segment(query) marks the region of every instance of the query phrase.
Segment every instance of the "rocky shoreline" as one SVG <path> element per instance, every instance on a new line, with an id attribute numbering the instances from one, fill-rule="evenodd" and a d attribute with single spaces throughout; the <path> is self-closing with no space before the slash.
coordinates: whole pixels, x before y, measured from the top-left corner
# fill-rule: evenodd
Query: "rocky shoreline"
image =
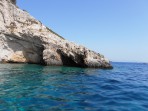
<path id="1" fill-rule="evenodd" d="M 3 63 L 30 63 L 37 64 L 60 66 L 64 65 L 65 66 L 85 67 L 96 68 L 112 68 L 112 67 L 109 61 L 103 56 L 102 55 L 90 50 L 87 48 L 83 46 L 78 45 L 74 43 L 70 42 L 57 34 L 50 29 L 45 26 L 39 21 L 37 20 L 33 17 L 27 12 L 20 9 L 16 6 L 16 0 L 0 0 L 0 53 L 0 62 Z"/>

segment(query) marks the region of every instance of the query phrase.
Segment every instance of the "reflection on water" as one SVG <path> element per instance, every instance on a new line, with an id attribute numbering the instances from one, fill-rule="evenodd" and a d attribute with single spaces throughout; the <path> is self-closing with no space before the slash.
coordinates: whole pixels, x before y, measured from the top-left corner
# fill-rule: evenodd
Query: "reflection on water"
<path id="1" fill-rule="evenodd" d="M 0 64 L 0 110 L 14 110 L 19 111 L 34 110 L 55 111 L 63 111 L 68 110 L 82 111 L 86 110 L 97 111 L 99 110 L 104 111 L 110 110 L 117 111 L 123 111 L 128 109 L 129 111 L 138 110 L 147 111 L 148 107 L 147 105 L 148 97 L 148 68 L 147 70 L 148 65 L 146 64 L 113 63 L 115 69 L 111 70 L 87 69 L 83 68 L 67 67 L 53 67 L 36 65 L 20 64 Z"/>

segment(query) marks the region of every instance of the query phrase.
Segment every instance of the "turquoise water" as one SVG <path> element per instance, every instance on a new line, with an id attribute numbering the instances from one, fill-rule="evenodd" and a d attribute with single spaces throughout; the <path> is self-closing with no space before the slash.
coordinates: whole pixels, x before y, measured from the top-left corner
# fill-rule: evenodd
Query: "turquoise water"
<path id="1" fill-rule="evenodd" d="M 148 111 L 148 64 L 136 63 L 112 63 L 114 67 L 114 70 L 89 69 L 69 67 L 53 67 L 45 66 L 47 67 L 37 65 L 7 64 L 0 64 L 0 110 L 5 111 Z"/>

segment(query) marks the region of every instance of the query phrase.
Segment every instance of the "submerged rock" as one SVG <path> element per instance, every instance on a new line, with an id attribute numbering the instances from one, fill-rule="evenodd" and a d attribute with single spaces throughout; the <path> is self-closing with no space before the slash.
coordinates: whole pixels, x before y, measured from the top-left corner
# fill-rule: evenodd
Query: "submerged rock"
<path id="1" fill-rule="evenodd" d="M 16 0 L 0 0 L 0 62 L 11 63 L 31 63 L 47 65 L 54 65 L 59 66 L 63 65 L 81 67 L 105 68 L 112 68 L 112 67 L 107 59 L 102 56 L 102 55 L 90 50 L 83 46 L 78 45 L 74 43 L 68 41 L 54 32 L 50 29 L 46 27 L 39 21 L 34 18 L 25 11 L 24 11 L 20 9 L 16 6 Z"/>

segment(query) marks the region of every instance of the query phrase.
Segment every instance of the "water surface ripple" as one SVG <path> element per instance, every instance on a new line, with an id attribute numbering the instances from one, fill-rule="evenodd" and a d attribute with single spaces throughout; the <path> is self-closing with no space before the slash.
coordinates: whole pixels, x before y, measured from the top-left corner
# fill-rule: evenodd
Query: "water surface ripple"
<path id="1" fill-rule="evenodd" d="M 89 69 L 70 67 L 54 67 L 34 65 L 22 64 L 0 64 L 0 110 L 5 111 L 148 111 L 148 64 L 136 63 L 112 63 L 114 67 L 114 70 Z"/>

